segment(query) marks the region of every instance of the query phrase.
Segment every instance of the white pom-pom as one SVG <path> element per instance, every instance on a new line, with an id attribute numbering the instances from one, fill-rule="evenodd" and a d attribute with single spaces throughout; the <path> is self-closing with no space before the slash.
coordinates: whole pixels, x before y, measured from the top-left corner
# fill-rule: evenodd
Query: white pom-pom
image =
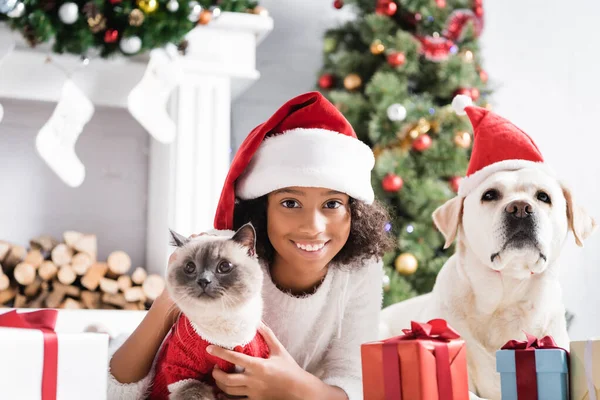
<path id="1" fill-rule="evenodd" d="M 407 110 L 406 109 L 403 105 L 399 104 L 392 104 L 387 108 L 387 112 L 388 118 L 392 121 L 402 121 L 406 118 L 407 114 Z"/>
<path id="2" fill-rule="evenodd" d="M 452 102 L 452 106 L 457 115 L 461 116 L 466 114 L 465 108 L 469 106 L 473 106 L 472 98 L 466 95 L 458 95 L 456 96 L 455 96 Z"/>

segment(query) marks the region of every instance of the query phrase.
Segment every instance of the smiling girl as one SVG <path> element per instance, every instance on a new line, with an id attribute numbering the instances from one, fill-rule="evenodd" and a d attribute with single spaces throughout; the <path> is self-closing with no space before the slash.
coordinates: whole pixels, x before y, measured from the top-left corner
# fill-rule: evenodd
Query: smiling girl
<path id="1" fill-rule="evenodd" d="M 214 355 L 244 368 L 244 373 L 228 374 L 217 369 L 212 372 L 217 384 L 228 395 L 246 396 L 250 399 L 341 399 L 362 400 L 360 344 L 377 339 L 382 293 L 383 271 L 381 257 L 394 243 L 384 229 L 389 217 L 374 197 L 371 180 L 374 157 L 370 148 L 357 139 L 352 127 L 336 108 L 317 92 L 311 92 L 287 101 L 269 120 L 254 129 L 242 144 L 231 165 L 216 212 L 215 225 L 216 230 L 234 230 L 251 221 L 257 233 L 256 252 L 261 261 L 265 276 L 263 288 L 264 309 L 262 333 L 272 353 L 268 359 L 257 359 L 215 346 L 208 347 Z M 115 353 L 110 362 L 109 400 L 144 398 L 153 374 L 152 365 L 161 344 L 174 322 L 172 302 L 164 292 L 155 302 L 140 325 Z"/>

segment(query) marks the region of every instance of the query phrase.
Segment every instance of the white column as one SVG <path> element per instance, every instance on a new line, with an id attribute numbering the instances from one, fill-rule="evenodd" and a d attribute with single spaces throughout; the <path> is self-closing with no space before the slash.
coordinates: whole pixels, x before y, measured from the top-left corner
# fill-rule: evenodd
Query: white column
<path id="1" fill-rule="evenodd" d="M 178 127 L 175 141 L 169 145 L 164 145 L 152 140 L 150 156 L 146 263 L 150 272 L 163 273 L 172 248 L 168 245 L 170 228 L 184 235 L 202 232 L 213 227 L 213 219 L 223 183 L 229 167 L 230 159 L 230 132 L 231 80 L 225 76 L 196 75 L 186 74 L 185 80 L 171 99 L 171 115 Z"/>

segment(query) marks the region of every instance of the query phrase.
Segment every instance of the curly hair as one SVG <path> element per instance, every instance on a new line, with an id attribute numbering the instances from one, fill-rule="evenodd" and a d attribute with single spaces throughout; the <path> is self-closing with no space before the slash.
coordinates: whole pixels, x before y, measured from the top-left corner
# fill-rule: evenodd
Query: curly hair
<path id="1" fill-rule="evenodd" d="M 395 242 L 391 235 L 386 231 L 385 226 L 389 221 L 389 215 L 387 209 L 377 200 L 370 205 L 350 197 L 349 205 L 351 214 L 351 225 L 349 237 L 342 249 L 333 258 L 332 263 L 346 266 L 362 262 L 374 257 L 379 259 L 387 252 L 394 248 Z M 267 228 L 267 217 L 268 197 L 265 195 L 256 199 L 246 200 L 239 200 L 236 204 L 234 210 L 234 231 L 250 221 L 253 225 L 257 234 L 256 245 L 257 256 L 270 263 L 273 261 L 275 251 L 268 237 Z"/>

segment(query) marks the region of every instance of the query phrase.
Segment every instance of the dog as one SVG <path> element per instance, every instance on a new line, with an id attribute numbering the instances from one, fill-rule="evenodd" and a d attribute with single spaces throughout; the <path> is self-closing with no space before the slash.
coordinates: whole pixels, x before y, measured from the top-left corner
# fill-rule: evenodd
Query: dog
<path id="1" fill-rule="evenodd" d="M 501 399 L 500 378 L 496 371 L 495 352 L 511 339 L 524 339 L 523 330 L 538 337 L 551 335 L 560 347 L 567 349 L 569 345 L 564 308 L 558 276 L 558 257 L 570 230 L 578 246 L 582 246 L 584 240 L 596 229 L 596 223 L 583 209 L 574 203 L 570 190 L 548 173 L 532 166 L 516 170 L 498 171 L 491 174 L 464 197 L 456 196 L 437 209 L 433 215 L 434 223 L 445 238 L 446 249 L 456 240 L 456 250 L 439 272 L 432 292 L 388 307 L 382 311 L 381 339 L 402 334 L 402 329 L 409 327 L 411 320 L 426 321 L 435 318 L 443 318 L 460 333 L 467 345 L 470 398 Z"/>

